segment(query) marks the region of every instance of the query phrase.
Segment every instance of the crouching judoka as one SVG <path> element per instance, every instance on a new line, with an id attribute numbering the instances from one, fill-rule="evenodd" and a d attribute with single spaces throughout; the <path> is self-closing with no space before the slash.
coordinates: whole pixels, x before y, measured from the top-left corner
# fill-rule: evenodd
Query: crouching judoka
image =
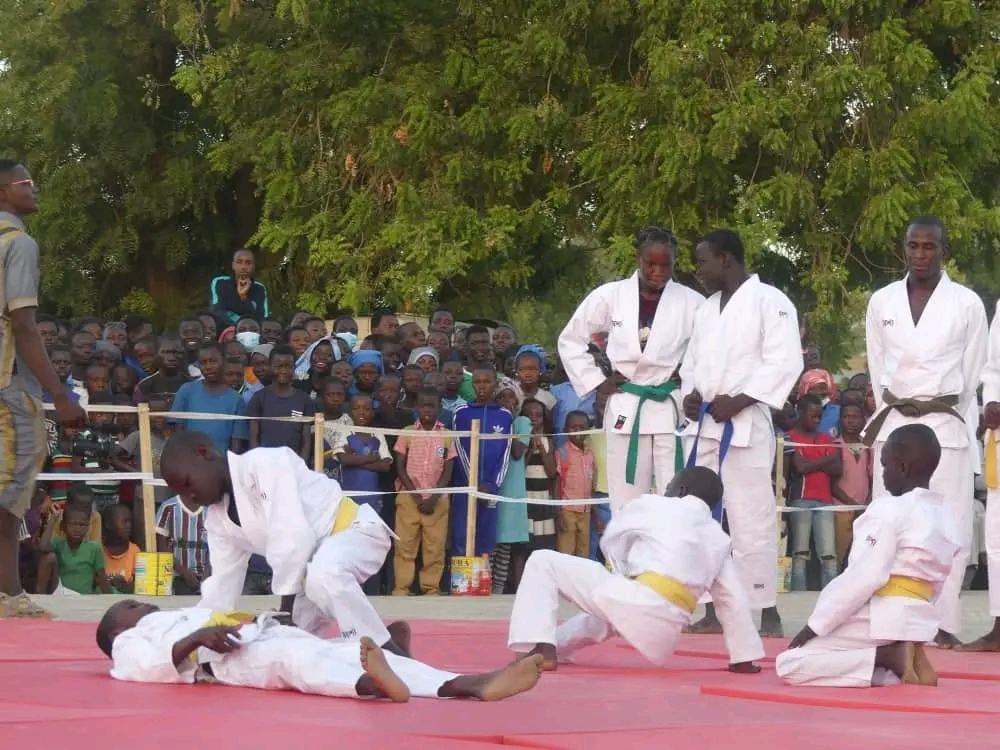
<path id="1" fill-rule="evenodd" d="M 97 628 L 97 644 L 113 661 L 111 676 L 122 681 L 161 683 L 217 682 L 232 686 L 294 691 L 334 697 L 379 697 L 402 703 L 412 697 L 475 698 L 492 702 L 534 688 L 541 672 L 542 657 L 489 673 L 465 676 L 436 669 L 418 661 L 382 651 L 369 637 L 358 640 L 324 640 L 301 629 L 280 624 L 273 615 L 256 616 L 236 612 L 220 613 L 198 607 L 163 612 L 155 606 L 127 599 L 110 606 Z"/>
<path id="2" fill-rule="evenodd" d="M 936 674 L 921 644 L 933 640 L 941 623 L 934 604 L 961 550 L 959 537 L 941 496 L 928 489 L 942 450 L 932 430 L 923 424 L 910 424 L 892 431 L 881 453 L 884 484 L 890 494 L 876 498 L 853 525 L 854 541 L 846 570 L 824 588 L 807 625 L 776 660 L 776 672 L 787 684 L 850 687 L 903 683 L 937 685 Z"/>
<path id="3" fill-rule="evenodd" d="M 717 474 L 704 466 L 680 471 L 666 488 L 667 497 L 646 494 L 619 508 L 606 528 L 600 545 L 613 573 L 595 561 L 549 551 L 534 551 L 527 561 L 513 607 L 508 643 L 515 652 L 544 656 L 546 669 L 555 669 L 558 660 L 585 646 L 595 644 L 619 634 L 656 666 L 666 664 L 702 593 L 710 591 L 724 630 L 731 671 L 752 673 L 761 671 L 752 661 L 764 657 L 762 642 L 752 620 L 749 599 L 732 564 L 730 539 L 713 519 L 711 509 L 723 497 L 723 485 Z M 557 615 L 560 595 L 584 612 L 557 626 Z"/>
<path id="4" fill-rule="evenodd" d="M 241 455 L 221 453 L 206 434 L 185 430 L 171 437 L 161 453 L 161 475 L 189 509 L 205 508 L 205 526 L 211 559 L 212 575 L 202 583 L 200 606 L 217 611 L 236 610 L 251 553 L 264 556 L 273 571 L 272 592 L 282 597 L 282 611 L 291 612 L 295 623 L 314 634 L 322 631 L 336 621 L 343 638 L 367 637 L 405 656 L 409 653 L 397 646 L 360 586 L 381 568 L 391 545 L 392 533 L 371 506 L 358 504 L 343 494 L 338 482 L 308 468 L 301 458 L 289 448 L 258 448 Z"/>

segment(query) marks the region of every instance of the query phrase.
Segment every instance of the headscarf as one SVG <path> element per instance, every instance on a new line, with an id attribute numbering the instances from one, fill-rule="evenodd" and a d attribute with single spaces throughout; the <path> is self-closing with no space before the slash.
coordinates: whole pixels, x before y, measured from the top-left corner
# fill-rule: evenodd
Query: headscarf
<path id="1" fill-rule="evenodd" d="M 303 353 L 296 362 L 294 374 L 295 379 L 300 380 L 304 380 L 308 378 L 311 367 L 311 356 L 316 347 L 322 342 L 325 341 L 331 345 L 333 352 L 335 362 L 341 360 L 341 352 L 340 348 L 335 342 L 333 336 L 326 336 L 312 343 Z"/>
<path id="2" fill-rule="evenodd" d="M 231 340 L 235 339 L 236 335 L 236 330 L 235 326 L 229 326 L 220 333 L 218 337 L 218 343 L 223 344 L 227 343 Z"/>
<path id="3" fill-rule="evenodd" d="M 410 354 L 407 363 L 409 365 L 415 365 L 420 358 L 424 356 L 429 356 L 433 358 L 436 367 L 440 365 L 440 357 L 436 350 L 427 346 L 415 348 Z"/>
<path id="4" fill-rule="evenodd" d="M 805 372 L 800 378 L 796 397 L 801 398 L 808 393 L 811 388 L 818 384 L 823 383 L 827 384 L 828 396 L 832 401 L 837 398 L 837 388 L 832 376 L 829 372 L 823 369 L 813 369 Z"/>
<path id="5" fill-rule="evenodd" d="M 518 383 L 512 379 L 506 376 L 500 376 L 496 387 L 494 391 L 494 400 L 504 391 L 510 391 L 514 394 L 516 401 L 515 415 L 519 414 L 524 400 L 524 396 L 523 391 Z"/>
<path id="6" fill-rule="evenodd" d="M 543 348 L 537 345 L 531 344 L 527 344 L 519 347 L 514 357 L 515 364 L 522 354 L 529 352 L 534 354 L 538 357 L 540 364 L 540 373 L 542 374 L 546 373 L 548 369 L 547 362 L 547 354 Z"/>
<path id="7" fill-rule="evenodd" d="M 352 353 L 348 361 L 352 369 L 357 370 L 361 365 L 368 364 L 374 364 L 377 370 L 380 375 L 384 374 L 384 367 L 381 353 L 374 350 L 360 350 Z"/>

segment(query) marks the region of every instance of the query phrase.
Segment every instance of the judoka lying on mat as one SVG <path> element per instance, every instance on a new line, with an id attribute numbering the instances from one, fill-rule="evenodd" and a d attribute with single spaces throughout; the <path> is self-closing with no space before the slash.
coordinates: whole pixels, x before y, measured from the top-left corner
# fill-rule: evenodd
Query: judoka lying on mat
<path id="1" fill-rule="evenodd" d="M 921 644 L 933 640 L 941 623 L 934 604 L 961 549 L 959 537 L 941 496 L 928 489 L 942 451 L 933 431 L 923 424 L 909 424 L 892 431 L 881 453 L 884 484 L 890 494 L 877 497 L 853 524 L 854 541 L 846 570 L 825 587 L 806 626 L 776 660 L 776 673 L 789 684 L 842 687 L 855 687 L 902 683 L 937 685 L 937 678 Z"/>
<path id="2" fill-rule="evenodd" d="M 666 489 L 667 497 L 646 494 L 619 508 L 607 526 L 600 546 L 613 572 L 593 561 L 551 551 L 537 550 L 528 559 L 516 597 L 511 618 L 508 644 L 513 651 L 544 656 L 546 670 L 556 669 L 557 660 L 584 646 L 595 644 L 619 634 L 655 665 L 667 662 L 702 593 L 710 591 L 724 630 L 731 671 L 753 673 L 761 671 L 752 661 L 764 657 L 762 642 L 752 620 L 748 597 L 732 564 L 730 539 L 712 517 L 711 508 L 722 499 L 723 485 L 717 474 L 706 467 L 694 467 L 678 473 Z M 557 627 L 557 615 L 560 595 L 584 611 Z"/>
<path id="3" fill-rule="evenodd" d="M 219 682 L 227 685 L 267 689 L 283 689 L 334 697 L 379 697 L 402 703 L 412 696 L 435 698 L 476 698 L 486 701 L 500 700 L 533 688 L 541 673 L 542 657 L 516 663 L 493 673 L 462 675 L 441 671 L 415 660 L 383 651 L 367 636 L 358 640 L 323 640 L 303 630 L 280 624 L 275 616 L 265 614 L 256 618 L 245 613 L 220 613 L 196 607 L 163 612 L 155 606 L 127 599 L 110 606 L 97 628 L 97 644 L 113 661 L 111 676 L 122 681 L 161 683 Z"/>

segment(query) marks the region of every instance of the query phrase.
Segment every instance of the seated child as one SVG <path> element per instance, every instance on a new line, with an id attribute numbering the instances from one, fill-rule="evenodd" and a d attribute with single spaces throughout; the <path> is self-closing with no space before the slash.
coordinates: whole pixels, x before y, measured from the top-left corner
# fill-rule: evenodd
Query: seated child
<path id="1" fill-rule="evenodd" d="M 113 593 L 104 570 L 104 556 L 100 544 L 86 539 L 90 524 L 91 510 L 89 505 L 81 502 L 71 502 L 64 508 L 61 524 L 66 537 L 53 537 L 54 526 L 50 524 L 39 543 L 40 560 L 37 581 L 37 594 L 52 594 L 60 588 L 82 594 L 93 594 L 98 587 L 102 593 Z"/>
<path id="2" fill-rule="evenodd" d="M 92 490 L 88 485 L 82 482 L 76 482 L 69 486 L 65 499 L 61 502 L 52 502 L 51 507 L 51 512 L 45 525 L 45 530 L 52 529 L 52 538 L 66 538 L 62 523 L 64 507 L 71 503 L 78 503 L 93 508 L 94 503 Z M 103 540 L 101 515 L 97 512 L 92 510 L 91 512 L 87 539 L 101 545 Z"/>
<path id="3" fill-rule="evenodd" d="M 105 561 L 105 572 L 115 593 L 129 594 L 133 593 L 136 561 L 140 548 L 131 541 L 132 529 L 132 511 L 127 505 L 119 504 L 109 507 L 104 514 L 104 531 L 103 550 Z"/>
<path id="4" fill-rule="evenodd" d="M 201 584 L 210 574 L 208 542 L 204 526 L 204 515 L 202 507 L 193 513 L 180 501 L 179 497 L 174 496 L 160 506 L 156 519 L 157 551 L 173 553 L 174 575 L 172 586 L 172 595 L 200 595 Z"/>
<path id="5" fill-rule="evenodd" d="M 540 678 L 542 657 L 522 661 L 492 673 L 462 675 L 441 671 L 417 661 L 382 651 L 368 636 L 359 641 L 324 640 L 301 629 L 280 624 L 274 616 L 255 617 L 241 613 L 219 613 L 195 607 L 162 612 L 155 606 L 126 599 L 111 606 L 98 625 L 96 637 L 99 648 L 112 659 L 111 677 L 122 681 L 189 684 L 198 681 L 213 681 L 228 685 L 268 689 L 293 689 L 303 693 L 336 697 L 375 697 L 403 703 L 412 696 L 434 698 L 476 698 L 486 701 L 497 701 L 534 688 Z"/>

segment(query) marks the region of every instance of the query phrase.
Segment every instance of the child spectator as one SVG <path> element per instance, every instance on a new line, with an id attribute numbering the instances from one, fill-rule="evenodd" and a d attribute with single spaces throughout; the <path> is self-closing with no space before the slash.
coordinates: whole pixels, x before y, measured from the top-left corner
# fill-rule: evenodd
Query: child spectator
<path id="1" fill-rule="evenodd" d="M 522 501 L 526 496 L 525 471 L 524 457 L 531 442 L 531 423 L 526 417 L 516 416 L 513 421 L 508 468 L 498 494 L 521 502 L 501 502 L 497 508 L 497 544 L 491 556 L 492 594 L 515 593 L 530 549 L 529 523 L 526 503 Z M 512 414 L 520 414 L 522 403 L 520 387 L 510 378 L 502 377 L 495 393 L 495 401 Z"/>
<path id="2" fill-rule="evenodd" d="M 420 325 L 414 322 L 409 322 L 399 326 L 395 335 L 407 357 L 410 360 L 414 351 L 426 346 L 426 334 Z M 434 356 L 436 359 L 436 352 Z"/>
<path id="3" fill-rule="evenodd" d="M 419 577 L 420 590 L 426 595 L 438 595 L 444 568 L 448 531 L 449 499 L 447 495 L 425 492 L 430 489 L 448 487 L 457 453 L 453 440 L 449 437 L 429 435 L 434 432 L 442 432 L 445 428 L 438 418 L 440 410 L 440 397 L 436 390 L 425 388 L 418 393 L 417 402 L 418 423 L 405 428 L 406 434 L 398 439 L 395 446 L 398 495 L 396 501 L 395 532 L 398 536 L 394 558 L 395 585 L 393 595 L 406 596 L 414 579 L 417 552 L 421 550 L 422 566 Z"/>
<path id="4" fill-rule="evenodd" d="M 427 333 L 427 346 L 437 351 L 439 362 L 445 362 L 451 352 L 451 346 L 450 337 L 446 332 L 432 330 Z"/>
<path id="5" fill-rule="evenodd" d="M 383 374 L 381 355 L 377 351 L 367 350 L 361 350 L 352 354 L 349 361 L 352 368 L 355 382 L 352 395 L 359 393 L 367 394 L 374 400 L 378 378 Z"/>
<path id="6" fill-rule="evenodd" d="M 525 399 L 522 408 L 522 416 L 527 417 L 531 425 L 531 437 L 525 462 L 526 496 L 529 502 L 528 513 L 531 530 L 531 549 L 557 549 L 557 535 L 556 520 L 558 516 L 558 508 L 550 505 L 530 503 L 532 500 L 551 501 L 554 480 L 557 475 L 557 464 L 553 442 L 546 436 L 548 420 L 546 407 L 541 402 L 534 399 Z"/>
<path id="7" fill-rule="evenodd" d="M 454 414 L 460 406 L 467 404 L 466 400 L 458 394 L 464 380 L 464 369 L 462 363 L 459 359 L 451 359 L 445 361 L 442 367 L 442 372 L 445 378 L 445 389 L 442 400 L 442 408 L 447 410 Z"/>
<path id="8" fill-rule="evenodd" d="M 250 350 L 249 365 L 253 375 L 253 384 L 248 381 L 248 385 L 243 394 L 244 400 L 248 403 L 255 393 L 273 382 L 273 378 L 269 362 L 270 355 L 274 348 L 273 344 L 262 344 Z"/>
<path id="9" fill-rule="evenodd" d="M 297 358 L 301 357 L 309 347 L 311 343 L 311 339 L 307 330 L 303 326 L 293 325 L 286 330 L 284 338 L 284 343 L 292 348 Z"/>
<path id="10" fill-rule="evenodd" d="M 113 344 L 107 341 L 102 340 L 98 340 L 95 345 L 95 353 L 93 363 L 101 365 L 105 367 L 110 371 L 114 366 L 122 362 L 122 355 L 120 350 Z"/>
<path id="11" fill-rule="evenodd" d="M 416 407 L 416 395 L 423 386 L 424 378 L 424 370 L 415 364 L 407 364 L 403 370 L 402 388 L 403 397 L 399 407 L 409 410 L 414 410 Z"/>
<path id="12" fill-rule="evenodd" d="M 164 395 L 171 399 L 177 392 L 189 379 L 184 360 L 184 345 L 179 337 L 171 335 L 165 335 L 159 338 L 158 347 L 158 355 L 159 367 L 156 372 L 139 382 L 136 388 L 136 402 L 148 401 L 155 394 Z"/>
<path id="13" fill-rule="evenodd" d="M 798 402 L 798 425 L 788 432 L 792 472 L 801 480 L 801 487 L 789 497 L 796 497 L 788 505 L 799 510 L 789 512 L 789 526 L 793 556 L 791 576 L 792 591 L 806 591 L 806 569 L 810 554 L 810 536 L 812 537 L 821 566 L 821 588 L 836 576 L 838 571 L 833 513 L 825 509 L 831 507 L 833 500 L 831 480 L 841 476 L 841 454 L 828 434 L 817 432 L 824 406 L 819 398 L 806 393 Z"/>
<path id="14" fill-rule="evenodd" d="M 186 383 L 177 391 L 172 409 L 177 412 L 186 412 L 245 416 L 246 405 L 242 398 L 224 382 L 222 350 L 217 343 L 201 343 L 198 362 L 203 379 Z M 247 422 L 240 420 L 224 420 L 182 419 L 178 423 L 178 428 L 204 432 L 212 438 L 217 448 L 223 453 L 231 449 L 235 452 L 241 452 L 248 437 Z"/>
<path id="15" fill-rule="evenodd" d="M 384 337 L 378 343 L 377 349 L 382 356 L 385 373 L 397 373 L 402 369 L 403 363 L 402 358 L 403 354 L 403 350 L 399 342 L 394 339 L 388 337 Z"/>
<path id="16" fill-rule="evenodd" d="M 815 396 L 820 400 L 823 410 L 817 431 L 835 437 L 839 428 L 840 416 L 840 406 L 837 400 L 837 389 L 832 376 L 828 371 L 821 369 L 812 369 L 806 371 L 800 378 L 797 393 L 798 400 L 807 393 Z"/>
<path id="17" fill-rule="evenodd" d="M 80 594 L 93 594 L 97 588 L 103 593 L 113 593 L 105 572 L 104 557 L 100 543 L 87 539 L 90 526 L 91 506 L 78 502 L 68 503 L 64 510 L 60 525 L 65 536 L 55 537 L 53 525 L 48 526 L 39 543 L 40 560 L 37 581 L 38 594 L 55 593 L 60 586 Z"/>
<path id="18" fill-rule="evenodd" d="M 419 368 L 421 372 L 425 374 L 438 370 L 439 362 L 439 357 L 437 352 L 432 348 L 425 346 L 421 346 L 412 350 L 407 362 L 408 365 L 414 365 Z"/>
<path id="19" fill-rule="evenodd" d="M 608 396 L 599 392 L 593 402 L 595 414 L 594 426 L 600 431 L 590 436 L 590 444 L 594 455 L 595 475 L 595 498 L 608 498 L 608 493 L 606 433 L 603 428 L 604 419 Z M 602 503 L 591 507 L 591 521 L 590 558 L 600 562 L 605 562 L 599 544 L 605 528 L 611 517 L 610 507 L 608 503 Z"/>
<path id="20" fill-rule="evenodd" d="M 247 415 L 255 419 L 249 423 L 249 445 L 251 449 L 258 447 L 288 447 L 298 453 L 308 464 L 312 451 L 312 438 L 310 426 L 304 423 L 278 421 L 273 418 L 288 417 L 312 417 L 315 413 L 315 402 L 304 392 L 293 386 L 295 356 L 290 347 L 278 346 L 272 350 L 269 362 L 273 377 L 272 384 L 257 392 L 251 399 L 247 407 Z"/>
<path id="21" fill-rule="evenodd" d="M 73 385 L 84 386 L 86 382 L 87 370 L 92 364 L 96 348 L 96 339 L 92 333 L 84 330 L 79 330 L 73 333 L 70 342 L 72 363 L 70 381 Z"/>
<path id="22" fill-rule="evenodd" d="M 49 359 L 61 383 L 67 386 L 70 397 L 79 402 L 82 395 L 85 396 L 86 390 L 80 386 L 75 386 L 70 380 L 72 368 L 72 360 L 69 346 L 61 344 L 56 344 L 49 351 Z M 48 404 L 53 403 L 52 394 L 43 391 L 43 401 Z"/>
<path id="23" fill-rule="evenodd" d="M 840 446 L 842 472 L 833 485 L 832 491 L 834 499 L 839 505 L 865 507 L 871 500 L 873 472 L 873 460 L 871 450 L 861 444 L 861 432 L 865 423 L 862 404 L 847 402 L 848 391 L 844 391 L 845 403 L 841 405 L 840 418 L 840 436 L 836 441 Z M 842 511 L 833 513 L 834 517 L 838 569 L 843 566 L 853 538 L 853 522 L 859 513 Z"/>
<path id="24" fill-rule="evenodd" d="M 578 499 L 591 499 L 596 491 L 596 476 L 594 455 L 588 443 L 588 437 L 584 434 L 590 427 L 589 417 L 583 411 L 575 411 L 567 415 L 566 429 L 569 439 L 557 452 L 558 477 L 557 485 L 559 498 L 563 500 Z M 557 522 L 557 547 L 560 552 L 585 558 L 589 556 L 591 522 L 590 505 L 569 505 L 560 507 Z"/>
<path id="25" fill-rule="evenodd" d="M 353 492 L 366 492 L 377 493 L 379 489 L 379 474 L 391 471 L 392 455 L 384 437 L 363 431 L 372 426 L 374 414 L 371 397 L 365 394 L 359 394 L 351 398 L 349 411 L 355 430 L 340 434 L 332 450 L 342 468 L 342 488 L 349 495 Z M 382 506 L 381 497 L 377 495 L 362 495 L 354 498 L 356 502 L 368 504 L 380 512 Z"/>
<path id="26" fill-rule="evenodd" d="M 338 430 L 337 426 L 349 426 L 353 424 L 349 415 L 345 412 L 344 407 L 346 400 L 346 389 L 341 381 L 331 376 L 324 385 L 322 402 L 324 413 L 324 437 L 325 449 L 324 472 L 339 483 L 342 478 L 340 466 L 332 452 L 332 447 L 338 443 L 340 435 L 346 434 L 346 430 Z"/>
<path id="27" fill-rule="evenodd" d="M 331 370 L 331 377 L 338 379 L 342 382 L 349 396 L 353 392 L 355 384 L 352 366 L 349 361 L 341 361 L 335 362 Z"/>
<path id="28" fill-rule="evenodd" d="M 210 574 L 208 545 L 203 520 L 203 508 L 199 507 L 198 512 L 190 512 L 178 497 L 174 496 L 160 506 L 156 520 L 157 548 L 158 552 L 169 552 L 173 554 L 174 574 L 172 589 L 173 595 L 200 595 L 200 584 Z"/>
<path id="29" fill-rule="evenodd" d="M 128 506 L 120 504 L 109 507 L 105 512 L 103 524 L 104 529 L 103 550 L 105 565 L 105 571 L 108 581 L 115 593 L 130 594 L 134 592 L 134 584 L 136 557 L 139 552 L 138 546 L 131 541 L 132 531 L 132 511 Z"/>
<path id="30" fill-rule="evenodd" d="M 178 334 L 183 346 L 187 374 L 189 378 L 200 378 L 200 372 L 198 365 L 199 348 L 207 341 L 215 341 L 215 324 L 212 318 L 211 336 L 209 336 L 206 324 L 199 316 L 190 316 L 180 320 L 178 328 Z"/>
<path id="31" fill-rule="evenodd" d="M 88 395 L 88 403 L 92 403 L 91 399 L 98 393 L 106 393 L 110 395 L 109 384 L 110 386 L 110 376 L 109 369 L 103 365 L 99 364 L 94 364 L 87 367 L 85 385 Z"/>
<path id="32" fill-rule="evenodd" d="M 455 429 L 462 432 L 470 431 L 473 420 L 479 420 L 482 433 L 490 438 L 481 441 L 479 454 L 478 489 L 482 493 L 497 494 L 507 472 L 510 450 L 510 439 L 495 439 L 500 435 L 511 436 L 513 415 L 493 400 L 498 378 L 491 363 L 476 367 L 473 375 L 474 401 L 456 410 L 454 421 Z M 476 538 L 473 545 L 476 555 L 490 554 L 496 546 L 497 502 L 492 500 L 480 499 L 476 524 Z M 458 493 L 452 506 L 453 523 L 451 545 L 452 555 L 466 555 L 466 522 L 468 502 L 465 495 Z M 453 485 L 460 487 L 468 486 L 471 437 L 461 437 L 458 442 L 459 461 L 454 470 Z"/>
<path id="33" fill-rule="evenodd" d="M 314 344 L 309 356 L 309 366 L 300 380 L 296 373 L 296 378 L 293 382 L 294 387 L 306 394 L 310 399 L 317 399 L 321 396 L 323 384 L 330 374 L 332 366 L 337 357 L 339 350 L 335 353 L 334 344 L 330 339 L 322 339 Z"/>
<path id="34" fill-rule="evenodd" d="M 136 403 L 134 397 L 138 382 L 138 377 L 134 369 L 124 363 L 119 363 L 110 370 L 111 382 L 110 388 L 113 396 L 125 395 L 129 398 L 130 403 Z"/>
<path id="35" fill-rule="evenodd" d="M 543 357 L 538 347 L 528 345 L 520 348 L 516 354 L 514 364 L 517 380 L 526 399 L 533 399 L 542 402 L 550 416 L 557 404 L 554 396 L 541 388 L 542 376 L 545 370 Z"/>
<path id="36" fill-rule="evenodd" d="M 90 488 L 83 482 L 75 482 L 70 486 L 65 502 L 51 504 L 48 518 L 44 525 L 47 532 L 51 527 L 51 533 L 54 538 L 65 538 L 65 532 L 63 526 L 63 515 L 65 507 L 72 504 L 93 508 L 94 504 L 93 494 Z M 101 515 L 92 509 L 91 513 L 87 538 L 101 545 L 103 539 Z"/>
<path id="37" fill-rule="evenodd" d="M 445 376 L 438 370 L 434 370 L 424 375 L 423 388 L 432 388 L 439 393 L 439 398 L 443 398 L 445 387 Z M 453 422 L 453 412 L 442 407 L 439 416 L 439 420 L 444 424 L 446 428 L 451 429 Z"/>
<path id="38" fill-rule="evenodd" d="M 326 324 L 321 318 L 315 316 L 311 316 L 304 321 L 303 325 L 307 332 L 310 338 L 310 343 L 316 342 L 322 339 L 328 335 Z"/>

